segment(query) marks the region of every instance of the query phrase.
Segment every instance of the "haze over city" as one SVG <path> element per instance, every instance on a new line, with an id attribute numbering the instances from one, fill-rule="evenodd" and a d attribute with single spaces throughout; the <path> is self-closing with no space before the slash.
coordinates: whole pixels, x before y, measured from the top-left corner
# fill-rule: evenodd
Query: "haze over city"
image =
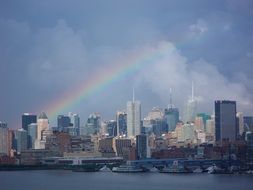
<path id="1" fill-rule="evenodd" d="M 135 87 L 136 97 L 142 103 L 142 118 L 155 106 L 166 107 L 169 103 L 169 90 L 172 89 L 173 103 L 182 111 L 185 104 L 191 93 L 191 84 L 194 80 L 196 96 L 198 101 L 198 111 L 213 113 L 215 99 L 237 100 L 237 110 L 242 112 L 246 115 L 252 115 L 253 88 L 252 81 L 253 39 L 252 28 L 253 4 L 251 0 L 237 1 L 232 0 L 224 1 L 161 1 L 107 1 L 103 2 L 85 1 L 14 1 L 7 1 L 3 0 L 0 4 L 0 66 L 1 86 L 0 105 L 4 108 L 0 112 L 1 120 L 7 122 L 9 127 L 14 128 L 21 127 L 21 114 L 27 112 L 38 114 L 43 111 L 47 112 L 53 103 L 75 90 L 84 83 L 92 78 L 96 78 L 106 73 L 108 77 L 117 73 L 110 70 L 131 63 L 131 57 L 138 57 L 137 61 L 143 61 L 140 67 L 134 67 L 130 72 L 120 75 L 103 87 L 100 83 L 96 83 L 98 90 L 83 98 L 77 103 L 70 104 L 66 109 L 58 110 L 56 114 L 64 114 L 70 111 L 79 114 L 83 124 L 91 112 L 100 112 L 104 119 L 114 119 L 116 111 L 126 109 L 126 102 L 132 98 L 132 88 Z M 149 60 L 145 59 L 149 55 L 154 55 Z M 56 121 L 51 120 L 52 125 L 56 125 Z"/>

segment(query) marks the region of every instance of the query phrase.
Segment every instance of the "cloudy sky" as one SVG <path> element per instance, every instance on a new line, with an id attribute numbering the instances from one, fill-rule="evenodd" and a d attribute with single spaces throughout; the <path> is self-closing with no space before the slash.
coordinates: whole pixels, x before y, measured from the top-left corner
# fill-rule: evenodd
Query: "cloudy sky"
<path id="1" fill-rule="evenodd" d="M 72 1 L 62 0 L 0 0 L 0 83 L 1 87 L 0 96 L 0 121 L 7 121 L 10 127 L 21 127 L 21 113 L 28 112 L 39 114 L 42 110 L 46 112 L 51 103 L 57 101 L 65 94 L 71 92 L 87 80 L 122 64 L 135 54 L 147 55 L 165 48 L 169 53 L 164 53 L 150 64 L 144 65 L 124 77 L 120 77 L 102 90 L 83 100 L 78 104 L 62 112 L 72 111 L 80 114 L 83 124 L 91 112 L 100 112 L 103 119 L 114 119 L 116 110 L 125 109 L 126 101 L 131 99 L 132 87 L 135 86 L 136 98 L 142 102 L 142 116 L 144 117 L 151 108 L 155 106 L 166 108 L 169 102 L 169 89 L 172 88 L 173 94 L 173 104 L 179 108 L 181 112 L 191 92 L 191 82 L 194 81 L 198 103 L 198 111 L 212 113 L 214 99 L 229 99 L 238 101 L 238 110 L 243 111 L 245 115 L 253 115 L 253 21 L 253 2 L 249 0 L 152 0 L 132 0 L 122 1 L 118 0 L 96 1 L 76 0 Z M 51 121 L 51 125 L 55 125 L 55 121 Z"/>

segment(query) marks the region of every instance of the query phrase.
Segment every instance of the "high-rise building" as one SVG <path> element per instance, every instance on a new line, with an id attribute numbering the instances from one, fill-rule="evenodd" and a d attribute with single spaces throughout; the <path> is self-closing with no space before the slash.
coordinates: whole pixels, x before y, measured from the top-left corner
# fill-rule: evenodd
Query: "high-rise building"
<path id="1" fill-rule="evenodd" d="M 32 114 L 26 113 L 25 112 L 22 116 L 22 127 L 24 130 L 28 130 L 28 125 L 32 123 L 36 123 L 37 121 L 37 116 Z"/>
<path id="2" fill-rule="evenodd" d="M 111 121 L 107 121 L 105 122 L 107 126 L 107 132 L 109 136 L 109 137 L 113 137 L 117 136 L 117 124 L 115 120 L 109 120 Z"/>
<path id="3" fill-rule="evenodd" d="M 222 141 L 224 140 L 235 141 L 237 137 L 236 124 L 236 102 L 234 101 L 221 100 L 217 100 L 216 102 L 215 100 L 215 137 L 216 141 Z"/>
<path id="4" fill-rule="evenodd" d="M 49 122 L 47 116 L 44 112 L 42 112 L 39 117 L 37 121 L 37 138 L 35 144 L 35 149 L 42 149 L 46 146 L 44 146 L 44 141 L 43 136 L 46 136 L 42 133 L 44 133 L 44 131 L 48 131 L 49 129 Z"/>
<path id="5" fill-rule="evenodd" d="M 189 98 L 188 102 L 187 102 L 185 110 L 184 115 L 183 121 L 186 123 L 189 122 L 193 122 L 195 119 L 197 112 L 197 101 L 195 97 L 194 96 L 194 87 L 192 82 L 192 93 L 191 98 Z"/>
<path id="6" fill-rule="evenodd" d="M 1 122 L 0 123 L 0 154 L 4 154 L 9 155 L 10 152 L 9 147 L 9 142 L 10 142 L 8 138 L 9 134 L 8 136 L 8 132 L 7 123 Z"/>
<path id="7" fill-rule="evenodd" d="M 137 159 L 143 159 L 147 158 L 148 142 L 147 136 L 143 134 L 141 135 L 137 135 L 136 138 L 136 147 L 137 155 Z"/>
<path id="8" fill-rule="evenodd" d="M 175 130 L 176 126 L 179 121 L 179 112 L 178 108 L 174 108 L 170 107 L 171 108 L 165 109 L 165 116 L 168 127 L 168 132 L 171 132 Z"/>
<path id="9" fill-rule="evenodd" d="M 140 101 L 135 101 L 134 96 L 134 91 L 133 94 L 133 100 L 127 102 L 127 136 L 130 138 L 135 138 L 135 136 L 141 134 L 141 105 Z"/>
<path id="10" fill-rule="evenodd" d="M 204 131 L 206 131 L 206 124 L 207 120 L 211 119 L 211 116 L 205 113 L 199 113 L 198 112 L 197 117 L 201 117 L 204 125 Z"/>
<path id="11" fill-rule="evenodd" d="M 119 136 L 123 136 L 125 135 L 126 137 L 127 133 L 127 116 L 126 112 L 122 111 L 118 111 L 116 115 L 117 129 L 117 135 Z"/>
<path id="12" fill-rule="evenodd" d="M 16 144 L 16 149 L 17 153 L 21 153 L 21 151 L 27 150 L 27 147 L 28 143 L 27 142 L 28 138 L 27 131 L 22 128 L 19 129 L 14 131 L 15 140 Z"/>
<path id="13" fill-rule="evenodd" d="M 250 131 L 253 132 L 253 116 L 245 116 L 243 117 L 244 127 L 246 131 Z"/>
<path id="14" fill-rule="evenodd" d="M 237 129 L 238 135 L 242 135 L 244 131 L 244 127 L 243 114 L 242 112 L 237 112 L 236 116 L 237 118 Z"/>
<path id="15" fill-rule="evenodd" d="M 69 112 L 70 121 L 73 127 L 73 131 L 74 133 L 70 135 L 75 136 L 80 135 L 80 118 L 78 114 L 70 113 Z"/>
<path id="16" fill-rule="evenodd" d="M 97 134 L 100 132 L 101 122 L 101 117 L 99 113 L 93 113 L 91 114 L 90 114 L 87 120 L 87 122 L 85 126 L 85 129 L 83 133 L 86 135 Z"/>
<path id="17" fill-rule="evenodd" d="M 71 122 L 70 117 L 68 116 L 62 115 L 58 115 L 57 119 L 57 123 L 58 131 L 60 131 L 67 132 L 68 128 L 69 126 L 70 128 Z"/>
<path id="18" fill-rule="evenodd" d="M 37 138 L 37 123 L 32 123 L 28 125 L 28 132 L 27 130 L 28 134 L 28 149 L 34 149 L 35 147 L 35 142 Z"/>

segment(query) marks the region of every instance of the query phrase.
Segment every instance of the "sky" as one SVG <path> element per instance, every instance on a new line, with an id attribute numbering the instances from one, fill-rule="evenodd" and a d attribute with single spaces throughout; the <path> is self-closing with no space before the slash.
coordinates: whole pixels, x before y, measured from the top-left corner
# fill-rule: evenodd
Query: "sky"
<path id="1" fill-rule="evenodd" d="M 191 94 L 191 85 L 193 80 L 198 104 L 198 111 L 212 114 L 214 109 L 214 100 L 221 99 L 237 101 L 237 111 L 241 111 L 246 115 L 253 115 L 253 21 L 253 1 L 249 0 L 140 0 L 109 0 L 105 1 L 99 0 L 21 0 L 0 0 L 0 7 L 0 121 L 7 122 L 9 127 L 14 128 L 21 127 L 21 115 L 26 112 L 38 114 L 43 111 L 47 112 L 51 105 L 61 99 L 66 94 L 70 94 L 91 78 L 96 78 L 124 64 L 131 64 L 131 57 L 138 55 L 143 56 L 144 64 L 125 75 L 118 77 L 99 90 L 92 93 L 66 109 L 56 109 L 56 114 L 64 114 L 70 112 L 79 113 L 83 125 L 90 113 L 99 112 L 103 119 L 115 119 L 116 110 L 126 110 L 126 102 L 132 98 L 132 89 L 135 88 L 135 98 L 141 101 L 143 118 L 155 106 L 166 108 L 169 103 L 169 92 L 171 87 L 173 103 L 182 113 L 186 102 Z M 144 56 L 156 54 L 154 52 L 161 52 L 156 58 L 147 61 Z M 50 125 L 56 125 L 55 119 L 51 119 Z M 75 102 L 76 96 L 71 101 Z M 166 51 L 161 53 L 164 48 Z"/>

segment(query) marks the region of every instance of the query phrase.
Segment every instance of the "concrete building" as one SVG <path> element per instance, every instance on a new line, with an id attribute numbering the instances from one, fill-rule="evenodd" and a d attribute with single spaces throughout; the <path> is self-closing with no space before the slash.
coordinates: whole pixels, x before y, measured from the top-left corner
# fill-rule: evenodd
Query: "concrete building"
<path id="1" fill-rule="evenodd" d="M 48 132 L 43 132 L 45 131 L 49 131 L 49 122 L 47 117 L 45 113 L 43 112 L 42 112 L 39 117 L 37 121 L 37 138 L 35 142 L 35 149 L 44 149 L 45 147 L 45 139 L 47 133 L 48 135 Z"/>
<path id="2" fill-rule="evenodd" d="M 12 137 L 11 132 L 7 127 L 7 123 L 1 122 L 0 123 L 0 155 L 2 154 L 4 155 L 8 155 L 9 157 L 10 153 L 12 144 Z"/>
<path id="3" fill-rule="evenodd" d="M 22 151 L 29 149 L 28 148 L 28 142 L 27 144 L 28 135 L 27 131 L 22 128 L 19 129 L 14 131 L 14 137 L 16 144 L 16 150 L 19 155 Z"/>

